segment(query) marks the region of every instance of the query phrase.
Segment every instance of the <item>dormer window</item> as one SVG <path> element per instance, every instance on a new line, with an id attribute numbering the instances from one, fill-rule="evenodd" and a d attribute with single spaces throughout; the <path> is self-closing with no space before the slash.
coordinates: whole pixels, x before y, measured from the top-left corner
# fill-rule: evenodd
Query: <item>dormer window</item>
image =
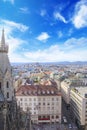
<path id="1" fill-rule="evenodd" d="M 24 91 L 24 94 L 27 95 L 27 91 Z"/>
<path id="2" fill-rule="evenodd" d="M 42 91 L 43 94 L 45 94 L 45 91 Z"/>
<path id="3" fill-rule="evenodd" d="M 47 94 L 49 94 L 50 93 L 47 89 Z"/>
<path id="4" fill-rule="evenodd" d="M 29 94 L 31 94 L 31 91 L 28 91 Z"/>
<path id="5" fill-rule="evenodd" d="M 54 91 L 51 91 L 52 94 L 54 94 Z"/>
<path id="6" fill-rule="evenodd" d="M 38 94 L 41 94 L 41 91 L 38 91 Z"/>
<path id="7" fill-rule="evenodd" d="M 35 91 L 33 91 L 33 94 L 35 94 Z"/>

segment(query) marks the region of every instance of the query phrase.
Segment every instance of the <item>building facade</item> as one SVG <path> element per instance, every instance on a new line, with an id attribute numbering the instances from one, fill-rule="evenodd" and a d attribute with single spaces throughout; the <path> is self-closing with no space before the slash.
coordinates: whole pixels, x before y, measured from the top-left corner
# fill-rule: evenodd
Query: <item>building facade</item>
<path id="1" fill-rule="evenodd" d="M 65 79 L 65 80 L 61 82 L 61 93 L 63 98 L 67 105 L 70 105 L 70 92 L 72 88 L 79 87 L 83 86 L 83 87 L 87 85 L 81 80 L 79 79 Z"/>
<path id="2" fill-rule="evenodd" d="M 61 93 L 63 98 L 67 105 L 69 105 L 70 101 L 70 94 L 71 86 L 70 88 L 71 82 L 69 79 L 65 79 L 65 80 L 61 82 Z"/>
<path id="3" fill-rule="evenodd" d="M 14 96 L 13 80 L 12 75 L 12 71 L 10 63 L 8 57 L 8 47 L 5 43 L 4 30 L 3 28 L 2 32 L 2 36 L 0 46 L 0 89 L 3 94 L 4 98 L 8 101 L 12 101 L 12 100 Z"/>
<path id="4" fill-rule="evenodd" d="M 77 123 L 79 127 L 79 129 L 84 130 L 86 130 L 87 128 L 87 87 L 75 87 L 77 88 L 73 88 L 70 93 L 70 106 L 71 110 L 70 108 L 71 112 L 72 114 L 73 112 L 73 115 L 75 123 Z"/>
<path id="5" fill-rule="evenodd" d="M 13 80 L 12 73 L 12 69 L 9 61 L 8 54 L 8 47 L 5 42 L 4 29 L 2 31 L 2 35 L 0 45 L 0 130 L 19 130 L 17 129 L 21 130 L 20 129 L 19 127 L 17 127 L 18 122 L 17 117 L 16 115 L 17 115 L 16 111 L 17 113 L 16 102 L 14 93 Z"/>
<path id="6" fill-rule="evenodd" d="M 27 108 L 29 108 L 31 115 L 31 121 L 34 123 L 52 123 L 57 122 L 61 123 L 61 93 L 58 92 L 57 88 L 56 88 L 52 86 L 37 85 L 31 86 L 33 85 L 22 85 L 17 91 L 16 93 L 17 103 L 22 109 L 22 110 L 26 112 L 27 110 Z"/>

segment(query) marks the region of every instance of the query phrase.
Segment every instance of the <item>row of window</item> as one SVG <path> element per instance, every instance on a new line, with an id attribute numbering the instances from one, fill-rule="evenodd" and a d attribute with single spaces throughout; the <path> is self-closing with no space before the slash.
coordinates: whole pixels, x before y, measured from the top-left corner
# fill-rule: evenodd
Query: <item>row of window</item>
<path id="1" fill-rule="evenodd" d="M 38 116 L 38 119 L 42 119 L 46 118 L 50 119 L 50 115 L 46 116 Z M 57 118 L 59 118 L 58 114 L 56 117 L 53 115 L 51 117 L 52 119 Z"/>
<path id="2" fill-rule="evenodd" d="M 55 102 L 49 103 L 44 102 L 42 103 L 38 103 L 39 107 L 41 105 L 49 105 L 47 106 L 52 105 L 58 105 L 58 103 L 53 103 Z"/>
<path id="3" fill-rule="evenodd" d="M 33 94 L 31 93 L 36 94 L 34 93 L 42 94 L 49 94 L 47 95 L 52 94 L 52 95 L 56 94 L 56 91 L 50 90 L 52 91 L 46 90 L 48 91 L 43 90 L 35 91 L 28 90 L 30 91 L 22 91 L 22 94 Z"/>
<path id="4" fill-rule="evenodd" d="M 20 101 L 26 100 L 25 101 L 29 100 L 30 101 L 34 100 L 35 102 L 37 99 L 37 98 L 32 98 L 26 99 L 28 98 L 23 99 L 25 98 L 20 98 Z M 38 101 L 42 101 L 41 100 L 42 99 L 43 101 L 48 100 L 46 98 L 42 98 L 44 99 L 40 98 L 38 98 L 38 100 Z M 54 100 L 58 101 L 60 99 L 56 98 L 57 99 L 53 98 L 51 100 L 51 97 L 49 100 L 55 101 Z"/>
<path id="5" fill-rule="evenodd" d="M 59 106 L 61 104 L 57 102 L 56 103 L 54 102 L 49 103 L 47 102 L 40 103 L 39 101 L 39 103 L 33 102 L 35 103 L 31 102 L 23 102 L 17 101 L 19 105 L 20 104 L 26 104 L 24 105 L 28 104 L 27 105 L 29 104 L 31 106 L 32 105 L 45 106 Z"/>
<path id="6" fill-rule="evenodd" d="M 39 106 L 40 107 L 41 106 L 40 102 L 38 105 L 35 103 L 34 104 L 30 103 L 29 102 L 29 106 L 35 105 L 34 106 Z M 21 101 L 21 104 L 19 101 L 19 103 L 22 107 L 23 105 L 28 106 L 28 103 L 24 103 L 24 105 Z M 47 106 L 53 105 L 54 107 L 54 103 L 50 104 L 48 102 Z M 55 106 L 58 106 L 60 104 L 56 103 Z M 43 103 L 43 106 L 46 106 L 46 103 Z"/>
<path id="7" fill-rule="evenodd" d="M 40 107 L 38 109 L 34 108 L 33 111 L 31 109 L 33 108 L 30 108 L 30 111 L 32 115 L 34 113 L 35 115 L 38 111 L 39 114 L 42 113 L 46 112 L 45 111 L 47 112 L 45 113 L 51 113 L 49 112 L 53 113 L 51 114 L 58 113 L 58 111 L 53 111 L 56 109 L 54 107 L 50 107 L 52 108 L 48 107 L 46 108 L 48 109 L 43 108 L 42 111 Z M 27 110 L 27 107 L 20 107 L 24 110 Z M 43 112 L 43 109 L 44 109 L 44 112 Z M 50 110 L 52 111 L 49 111 Z"/>

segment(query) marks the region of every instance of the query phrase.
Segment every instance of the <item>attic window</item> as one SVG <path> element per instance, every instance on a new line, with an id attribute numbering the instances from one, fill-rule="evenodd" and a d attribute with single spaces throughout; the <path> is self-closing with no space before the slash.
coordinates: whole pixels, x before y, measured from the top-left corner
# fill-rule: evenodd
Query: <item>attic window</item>
<path id="1" fill-rule="evenodd" d="M 50 93 L 47 89 L 47 94 L 49 94 Z"/>
<path id="2" fill-rule="evenodd" d="M 45 91 L 42 91 L 43 94 L 45 94 Z"/>
<path id="3" fill-rule="evenodd" d="M 27 95 L 27 92 L 25 91 L 22 92 L 23 95 Z"/>
<path id="4" fill-rule="evenodd" d="M 31 91 L 28 91 L 28 94 L 31 94 Z"/>
<path id="5" fill-rule="evenodd" d="M 24 95 L 27 95 L 27 93 L 28 92 L 24 91 Z"/>
<path id="6" fill-rule="evenodd" d="M 24 91 L 22 91 L 22 94 L 24 94 Z"/>
<path id="7" fill-rule="evenodd" d="M 51 91 L 52 94 L 54 94 L 54 91 Z"/>
<path id="8" fill-rule="evenodd" d="M 33 94 L 35 94 L 35 91 L 33 91 Z"/>
<path id="9" fill-rule="evenodd" d="M 41 91 L 38 91 L 38 94 L 41 94 Z"/>

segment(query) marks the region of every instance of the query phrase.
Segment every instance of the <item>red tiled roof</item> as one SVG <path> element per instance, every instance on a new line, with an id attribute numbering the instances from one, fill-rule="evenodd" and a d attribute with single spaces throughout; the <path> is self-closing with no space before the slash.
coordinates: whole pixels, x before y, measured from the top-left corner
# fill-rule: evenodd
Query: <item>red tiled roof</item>
<path id="1" fill-rule="evenodd" d="M 16 96 L 33 96 L 31 95 L 36 96 L 52 96 L 53 95 L 54 96 L 59 95 L 60 97 L 61 93 L 59 93 L 57 87 L 55 87 L 51 85 L 52 86 L 46 85 L 22 85 L 16 92 Z"/>

